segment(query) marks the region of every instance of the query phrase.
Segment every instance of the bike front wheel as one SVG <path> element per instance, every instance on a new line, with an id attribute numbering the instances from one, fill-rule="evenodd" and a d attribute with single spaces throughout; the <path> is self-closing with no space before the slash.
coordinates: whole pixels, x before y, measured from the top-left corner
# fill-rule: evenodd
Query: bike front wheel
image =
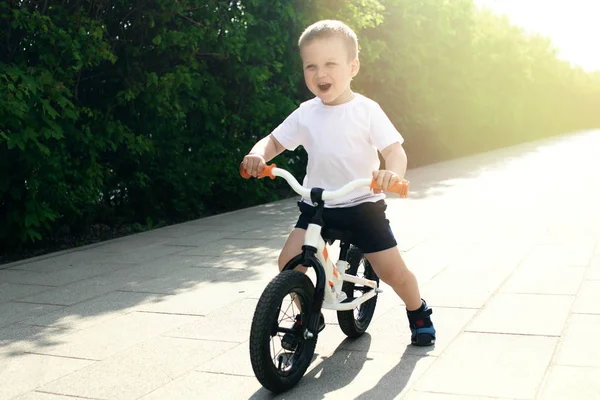
<path id="1" fill-rule="evenodd" d="M 304 273 L 294 270 L 288 270 L 280 273 L 267 285 L 258 302 L 252 322 L 249 342 L 251 363 L 255 375 L 263 387 L 275 393 L 283 392 L 290 389 L 300 381 L 311 362 L 314 354 L 317 338 L 317 334 L 308 339 L 304 339 L 304 332 L 308 326 L 309 317 L 314 294 L 314 287 L 310 279 Z M 286 342 L 282 343 L 285 335 Z"/>

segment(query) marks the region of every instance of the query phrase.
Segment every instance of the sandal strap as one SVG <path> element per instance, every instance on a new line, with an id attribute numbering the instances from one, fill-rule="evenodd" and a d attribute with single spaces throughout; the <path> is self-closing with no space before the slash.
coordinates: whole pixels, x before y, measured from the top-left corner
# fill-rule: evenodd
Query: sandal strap
<path id="1" fill-rule="evenodd" d="M 419 320 L 428 318 L 432 313 L 433 312 L 431 308 L 418 312 L 408 312 L 408 315 L 411 320 Z"/>

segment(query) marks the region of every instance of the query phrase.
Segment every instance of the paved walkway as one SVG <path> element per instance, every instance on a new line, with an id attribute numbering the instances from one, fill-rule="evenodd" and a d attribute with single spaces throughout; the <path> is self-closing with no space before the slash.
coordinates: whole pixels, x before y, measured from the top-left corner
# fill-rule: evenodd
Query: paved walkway
<path id="1" fill-rule="evenodd" d="M 600 132 L 594 131 L 555 138 L 408 171 L 413 188 L 408 199 L 389 199 L 389 214 L 406 260 L 419 278 L 423 295 L 433 307 L 439 338 L 434 349 L 412 348 L 402 303 L 386 285 L 378 303 L 375 319 L 365 336 L 352 342 L 342 335 L 333 312 L 326 313 L 328 326 L 319 337 L 316 359 L 299 385 L 280 399 L 404 399 L 408 400 L 545 399 L 600 399 Z M 148 232 L 71 251 L 0 266 L 0 399 L 38 400 L 75 399 L 273 399 L 254 379 L 248 356 L 249 327 L 258 296 L 275 273 L 277 253 L 297 215 L 294 200 L 288 200 Z"/>

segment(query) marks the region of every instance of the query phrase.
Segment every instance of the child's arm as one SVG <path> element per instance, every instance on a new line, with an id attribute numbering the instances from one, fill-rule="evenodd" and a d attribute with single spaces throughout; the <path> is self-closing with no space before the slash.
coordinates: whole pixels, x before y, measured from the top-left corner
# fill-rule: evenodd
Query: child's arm
<path id="1" fill-rule="evenodd" d="M 243 164 L 245 170 L 252 176 L 256 177 L 265 167 L 266 163 L 284 151 L 286 149 L 270 134 L 259 141 L 254 145 L 249 154 L 244 157 Z"/>
<path id="2" fill-rule="evenodd" d="M 407 167 L 407 157 L 405 151 L 400 142 L 395 142 L 382 150 L 381 153 L 385 161 L 385 170 L 373 171 L 373 178 L 377 180 L 378 185 L 385 191 L 390 186 L 404 178 Z"/>

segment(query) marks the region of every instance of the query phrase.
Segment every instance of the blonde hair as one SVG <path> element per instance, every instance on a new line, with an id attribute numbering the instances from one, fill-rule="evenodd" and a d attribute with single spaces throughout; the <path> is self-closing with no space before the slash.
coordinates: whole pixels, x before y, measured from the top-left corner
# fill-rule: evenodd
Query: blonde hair
<path id="1" fill-rule="evenodd" d="M 356 33 L 348 26 L 342 22 L 337 20 L 321 20 L 307 27 L 301 35 L 298 42 L 299 49 L 316 39 L 323 38 L 327 38 L 335 36 L 339 37 L 343 40 L 349 56 L 350 60 L 356 59 L 358 56 L 358 41 Z"/>

